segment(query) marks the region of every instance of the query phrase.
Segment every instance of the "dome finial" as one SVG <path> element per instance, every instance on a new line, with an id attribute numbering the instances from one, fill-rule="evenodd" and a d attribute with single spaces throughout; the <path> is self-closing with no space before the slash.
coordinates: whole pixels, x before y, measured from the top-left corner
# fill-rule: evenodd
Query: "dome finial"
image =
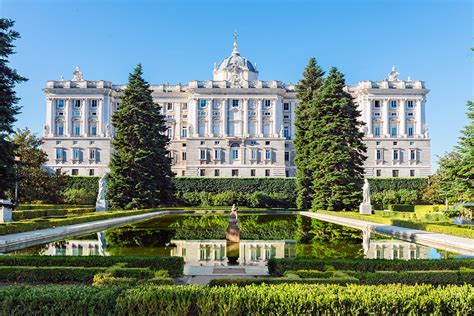
<path id="1" fill-rule="evenodd" d="M 236 28 L 235 31 L 233 35 L 234 39 L 233 46 L 233 53 L 238 54 L 239 54 L 238 48 L 238 44 L 237 39 L 239 35 L 238 34 Z"/>

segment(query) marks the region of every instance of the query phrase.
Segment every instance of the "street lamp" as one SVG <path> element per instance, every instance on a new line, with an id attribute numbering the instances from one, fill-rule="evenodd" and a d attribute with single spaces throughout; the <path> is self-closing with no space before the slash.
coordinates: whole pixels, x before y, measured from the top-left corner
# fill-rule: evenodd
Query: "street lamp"
<path id="1" fill-rule="evenodd" d="M 18 167 L 21 161 L 21 156 L 19 155 L 14 157 L 15 165 L 15 205 L 16 205 L 20 204 L 18 202 Z"/>

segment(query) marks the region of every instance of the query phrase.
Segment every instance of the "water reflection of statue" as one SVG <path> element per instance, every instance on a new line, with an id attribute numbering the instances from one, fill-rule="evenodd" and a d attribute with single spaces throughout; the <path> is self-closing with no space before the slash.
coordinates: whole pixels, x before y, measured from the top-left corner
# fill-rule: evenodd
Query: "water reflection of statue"
<path id="1" fill-rule="evenodd" d="M 370 204 L 371 199 L 370 196 L 370 185 L 367 178 L 365 178 L 363 188 L 363 203 Z"/>

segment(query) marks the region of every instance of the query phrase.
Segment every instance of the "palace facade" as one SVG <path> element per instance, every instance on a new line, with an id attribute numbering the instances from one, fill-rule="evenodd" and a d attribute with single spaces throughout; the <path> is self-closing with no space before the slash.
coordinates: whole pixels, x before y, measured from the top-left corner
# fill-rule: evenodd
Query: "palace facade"
<path id="1" fill-rule="evenodd" d="M 274 80 L 268 81 L 259 80 L 259 72 L 255 64 L 240 55 L 236 40 L 231 55 L 214 66 L 213 79 L 204 81 L 194 80 L 186 84 L 151 84 L 154 101 L 160 105 L 168 127 L 167 134 L 171 140 L 169 150 L 172 157 L 172 169 L 177 176 L 244 177 L 293 177 L 295 172 L 293 139 L 295 134 L 294 123 L 297 101 L 294 84 Z M 101 175 L 107 172 L 113 150 L 111 143 L 114 133 L 111 116 L 120 105 L 120 95 L 125 86 L 102 80 L 85 80 L 82 71 L 77 67 L 71 80 L 48 81 L 44 92 L 46 96 L 46 117 L 43 148 L 48 155 L 47 168 L 63 170 L 72 175 Z M 426 89 L 423 81 L 400 80 L 398 73 L 394 67 L 386 79 L 379 81 L 362 81 L 355 85 L 347 86 L 347 91 L 353 95 L 365 123 L 365 141 L 368 147 L 368 158 L 365 165 L 366 176 L 395 177 L 421 177 L 430 175 L 430 142 L 425 116 Z"/>

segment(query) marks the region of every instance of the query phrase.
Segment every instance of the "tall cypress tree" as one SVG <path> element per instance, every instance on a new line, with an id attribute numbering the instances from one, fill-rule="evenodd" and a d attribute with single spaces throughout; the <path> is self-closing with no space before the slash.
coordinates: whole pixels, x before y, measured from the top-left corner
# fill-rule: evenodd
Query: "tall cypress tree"
<path id="1" fill-rule="evenodd" d="M 166 128 L 164 116 L 160 112 L 161 107 L 153 102 L 150 86 L 142 77 L 142 67 L 140 63 L 129 76 L 128 83 L 122 94 L 120 106 L 113 116 L 112 121 L 115 128 L 115 134 L 113 142 L 114 153 L 112 157 L 108 182 L 108 197 L 113 207 L 124 208 L 145 208 L 154 207 L 168 200 L 171 186 L 170 179 L 173 175 L 171 171 L 169 153 L 166 148 L 169 142 L 168 138 L 165 134 Z"/>
<path id="2" fill-rule="evenodd" d="M 307 136 L 307 131 L 310 125 L 310 120 L 309 113 L 314 92 L 320 88 L 323 82 L 324 71 L 317 64 L 315 58 L 311 58 L 303 73 L 303 77 L 296 86 L 297 95 L 299 102 L 295 112 L 295 138 L 294 142 L 295 152 L 296 176 L 297 200 L 297 207 L 301 209 L 309 209 L 311 206 L 311 197 L 312 193 L 311 186 L 311 173 L 308 167 L 309 149 L 308 144 L 310 141 Z"/>
<path id="3" fill-rule="evenodd" d="M 343 74 L 333 67 L 330 71 L 321 88 L 314 94 L 309 113 L 310 123 L 306 138 L 310 140 L 308 166 L 312 173 L 312 209 L 343 210 L 351 210 L 357 207 L 362 197 L 361 191 L 364 173 L 363 164 L 365 157 L 366 148 L 362 140 L 363 136 L 361 129 L 363 122 L 359 120 L 360 114 L 355 105 L 350 94 L 344 91 L 345 83 Z"/>
<path id="4" fill-rule="evenodd" d="M 459 141 L 456 147 L 457 152 L 460 154 L 462 161 L 456 168 L 454 171 L 459 185 L 463 192 L 458 197 L 461 201 L 470 202 L 474 200 L 474 124 L 474 101 L 467 101 L 468 112 L 467 110 L 468 123 L 461 132 L 462 135 L 459 137 Z"/>
<path id="5" fill-rule="evenodd" d="M 19 114 L 20 108 L 17 104 L 20 100 L 16 95 L 14 89 L 15 85 L 27 80 L 27 79 L 17 74 L 16 70 L 12 69 L 8 66 L 8 60 L 9 56 L 15 53 L 14 48 L 13 41 L 20 37 L 19 33 L 11 29 L 14 25 L 14 21 L 0 17 L 0 198 L 4 197 L 7 189 L 12 187 L 16 178 L 15 171 L 14 151 L 16 146 L 8 138 L 13 132 L 13 124 L 16 120 L 15 116 Z"/>

